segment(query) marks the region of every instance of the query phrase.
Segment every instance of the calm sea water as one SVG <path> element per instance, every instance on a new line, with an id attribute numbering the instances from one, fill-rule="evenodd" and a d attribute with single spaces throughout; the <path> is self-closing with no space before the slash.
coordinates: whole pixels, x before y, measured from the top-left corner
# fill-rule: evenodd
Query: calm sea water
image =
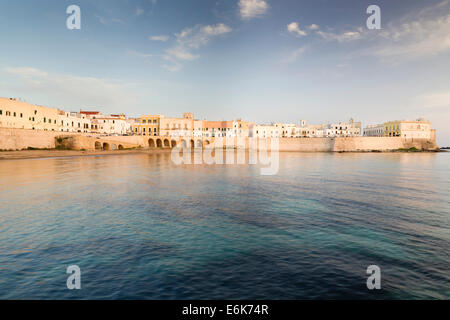
<path id="1" fill-rule="evenodd" d="M 450 153 L 398 154 L 369 154 L 281 153 L 279 174 L 261 177 L 259 167 L 252 165 L 177 166 L 172 163 L 169 154 L 106 156 L 0 161 L 0 299 L 330 299 L 450 299 Z M 373 263 L 381 268 L 381 291 L 369 291 L 366 286 L 366 268 Z M 66 289 L 66 267 L 78 264 L 82 273 L 82 290 Z"/>

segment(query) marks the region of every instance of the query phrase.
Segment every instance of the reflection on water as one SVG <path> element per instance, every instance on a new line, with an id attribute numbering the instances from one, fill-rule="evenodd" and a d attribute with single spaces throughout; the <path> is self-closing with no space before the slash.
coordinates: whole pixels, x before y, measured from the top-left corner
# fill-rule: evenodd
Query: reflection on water
<path id="1" fill-rule="evenodd" d="M 449 154 L 366 154 L 280 153 L 280 172 L 274 176 L 261 176 L 259 167 L 254 165 L 173 165 L 169 153 L 131 155 L 0 161 L 0 298 L 193 299 L 231 299 L 398 298 L 449 298 L 450 185 Z M 367 291 L 365 270 L 371 263 L 380 266 L 382 271 L 382 291 Z M 79 265 L 82 271 L 82 291 L 69 291 L 66 287 L 66 267 L 72 264 Z"/>

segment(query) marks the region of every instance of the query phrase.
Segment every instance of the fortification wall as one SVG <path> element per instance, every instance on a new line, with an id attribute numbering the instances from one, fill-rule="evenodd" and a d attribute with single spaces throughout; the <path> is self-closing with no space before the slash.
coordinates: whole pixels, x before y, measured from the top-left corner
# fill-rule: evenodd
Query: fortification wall
<path id="1" fill-rule="evenodd" d="M 0 128 L 0 150 L 20 150 L 30 148 L 28 147 L 35 148 L 43 149 L 50 148 L 48 149 L 55 148 L 55 137 L 61 135 L 61 132 L 53 131 L 30 130 L 26 129 L 22 129 Z"/>
<path id="2" fill-rule="evenodd" d="M 390 151 L 394 150 L 415 148 L 419 150 L 435 150 L 439 149 L 436 141 L 425 139 L 407 139 L 399 137 L 347 137 L 345 138 L 333 138 L 334 141 L 332 151 L 337 152 L 347 152 L 370 151 Z"/>
<path id="3" fill-rule="evenodd" d="M 77 150 L 85 149 L 88 150 L 96 150 L 96 144 L 108 143 L 111 147 L 124 148 L 142 147 L 145 148 L 149 147 L 149 136 L 130 136 L 92 137 L 81 134 L 72 133 L 64 133 L 56 131 L 47 131 L 20 129 L 0 128 L 0 150 L 19 150 L 26 149 L 30 147 L 43 149 L 47 148 L 51 149 L 56 147 L 56 138 L 61 137 L 63 141 L 58 144 L 64 147 Z M 439 149 L 435 139 L 406 139 L 399 137 L 349 137 L 345 138 L 279 138 L 279 151 L 294 152 L 347 152 L 370 151 L 389 151 L 393 150 L 415 148 L 421 150 L 435 150 Z M 150 137 L 153 139 L 172 140 L 167 137 Z M 268 139 L 266 145 L 270 149 L 270 139 Z M 249 148 L 249 143 L 247 140 L 244 145 Z M 178 143 L 180 139 L 175 139 Z"/>
<path id="4" fill-rule="evenodd" d="M 331 152 L 333 149 L 333 144 L 331 138 L 279 138 L 279 150 L 283 152 Z M 270 143 L 267 144 L 270 146 Z"/>

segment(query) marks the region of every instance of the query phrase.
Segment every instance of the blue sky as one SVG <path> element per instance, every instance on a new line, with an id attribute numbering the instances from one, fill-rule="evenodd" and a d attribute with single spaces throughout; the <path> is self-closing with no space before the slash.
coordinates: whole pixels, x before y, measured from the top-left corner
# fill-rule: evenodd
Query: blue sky
<path id="1" fill-rule="evenodd" d="M 363 121 L 364 125 L 399 119 L 413 119 L 421 116 L 433 121 L 441 145 L 450 145 L 450 2 L 425 0 L 356 1 L 324 0 L 183 0 L 121 0 L 72 1 L 54 0 L 0 0 L 0 96 L 24 98 L 28 102 L 74 110 L 94 108 L 107 113 L 125 112 L 129 116 L 160 113 L 176 117 L 187 111 L 194 112 L 197 118 L 214 120 L 242 118 L 250 121 L 263 122 L 278 121 L 298 123 L 300 119 L 306 119 L 310 124 L 346 120 L 351 117 Z M 71 3 L 81 7 L 81 30 L 67 30 L 66 25 L 66 9 Z M 366 7 L 376 3 L 381 9 L 381 30 L 368 30 L 366 26 Z"/>

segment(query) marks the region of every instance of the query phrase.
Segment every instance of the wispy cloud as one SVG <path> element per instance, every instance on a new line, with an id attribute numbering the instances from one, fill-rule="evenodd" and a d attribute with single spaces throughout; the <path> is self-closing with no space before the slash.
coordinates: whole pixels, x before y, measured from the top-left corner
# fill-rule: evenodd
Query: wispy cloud
<path id="1" fill-rule="evenodd" d="M 367 52 L 388 61 L 394 62 L 398 62 L 415 59 L 428 56 L 433 56 L 450 50 L 450 13 L 450 1 L 444 1 L 437 5 L 426 8 L 415 15 L 410 15 L 394 23 L 389 24 L 380 34 L 380 41 L 378 45 Z"/>
<path id="2" fill-rule="evenodd" d="M 437 92 L 425 94 L 420 95 L 414 98 L 414 105 L 418 107 L 430 109 L 446 109 L 450 112 L 450 91 L 445 91 L 447 92 Z"/>
<path id="3" fill-rule="evenodd" d="M 298 37 L 302 36 L 306 36 L 308 34 L 303 30 L 301 30 L 298 23 L 297 22 L 293 22 L 287 25 L 287 30 L 291 33 Z"/>
<path id="4" fill-rule="evenodd" d="M 242 19 L 250 19 L 262 16 L 263 15 L 268 11 L 269 7 L 269 5 L 267 1 L 263 0 L 239 0 L 238 7 L 239 5 L 240 15 Z"/>
<path id="5" fill-rule="evenodd" d="M 339 33 L 320 31 L 322 30 L 317 30 L 316 33 L 324 39 L 330 41 L 347 42 L 360 39 L 362 38 L 363 30 L 362 28 L 358 28 L 357 30 L 351 31 L 347 31 Z"/>
<path id="6" fill-rule="evenodd" d="M 220 23 L 215 25 L 199 26 L 192 28 L 187 28 L 183 30 L 178 34 L 176 34 L 176 38 L 179 45 L 184 47 L 196 49 L 207 44 L 210 40 L 218 36 L 231 32 L 232 30 L 230 27 L 222 23 Z"/>
<path id="7" fill-rule="evenodd" d="M 174 62 L 170 64 L 163 64 L 163 68 L 164 68 L 169 71 L 172 72 L 176 72 L 180 70 L 181 68 L 181 64 Z"/>
<path id="8" fill-rule="evenodd" d="M 149 39 L 150 40 L 154 41 L 158 41 L 165 42 L 169 40 L 169 36 L 163 35 L 158 35 L 154 36 L 150 36 Z"/>
<path id="9" fill-rule="evenodd" d="M 356 30 L 337 32 L 333 32 L 333 30 L 328 27 L 328 31 L 324 31 L 320 29 L 319 25 L 315 24 L 311 24 L 311 25 L 305 28 L 309 29 L 312 35 L 315 34 L 328 41 L 347 42 L 360 39 L 363 37 L 364 30 L 360 27 Z M 288 23 L 287 28 L 288 32 L 298 37 L 306 36 L 309 34 L 305 30 L 301 28 L 298 22 L 293 22 L 289 24 Z"/>
<path id="10" fill-rule="evenodd" d="M 295 49 L 286 56 L 281 62 L 284 63 L 291 63 L 296 61 L 300 56 L 304 54 L 304 53 L 307 49 L 307 46 L 303 46 Z"/>
<path id="11" fill-rule="evenodd" d="M 125 24 L 125 23 L 122 19 L 116 18 L 109 18 L 95 14 L 94 16 L 96 17 L 101 24 L 105 25 L 109 25 L 113 23 Z"/>
<path id="12" fill-rule="evenodd" d="M 369 55 L 378 57 L 384 62 L 396 64 L 427 57 L 431 57 L 446 52 L 450 51 L 450 0 L 445 0 L 436 5 L 426 7 L 418 12 L 414 11 L 396 20 L 389 23 L 380 30 L 369 30 L 361 28 L 351 31 L 341 33 L 325 32 L 317 29 L 316 33 L 326 40 L 342 42 L 347 42 L 355 40 L 366 40 L 367 45 L 364 49 L 358 50 L 355 54 Z"/>
<path id="13" fill-rule="evenodd" d="M 352 53 L 355 55 L 370 55 L 375 56 L 389 63 L 400 63 L 424 57 L 434 56 L 450 50 L 450 0 L 445 0 L 436 5 L 429 6 L 417 12 L 415 11 L 408 14 L 387 24 L 380 30 L 370 30 L 360 27 L 348 30 L 341 31 L 337 31 L 332 28 L 322 29 L 318 25 L 314 24 L 304 28 L 311 30 L 310 35 L 316 35 L 325 40 L 330 42 L 335 41 L 341 43 L 346 43 L 360 40 L 364 41 L 365 47 Z M 287 26 L 288 31 L 297 36 L 306 36 L 306 33 L 297 22 L 292 22 Z"/>
<path id="14" fill-rule="evenodd" d="M 133 95 L 128 92 L 128 84 L 117 80 L 101 78 L 76 76 L 75 75 L 54 73 L 31 67 L 6 67 L 2 71 L 12 82 L 17 80 L 19 84 L 18 87 L 20 91 L 52 97 L 54 106 L 69 100 L 77 107 L 90 106 L 94 105 L 115 108 L 123 107 L 124 104 L 130 103 Z"/>
<path id="15" fill-rule="evenodd" d="M 152 57 L 154 55 L 150 54 L 144 53 L 136 51 L 131 49 L 127 49 L 126 51 L 127 55 L 140 58 L 145 59 Z"/>
<path id="16" fill-rule="evenodd" d="M 173 63 L 178 67 L 174 68 L 172 67 L 167 69 L 176 71 L 180 69 L 179 61 L 189 61 L 197 59 L 200 55 L 192 53 L 193 50 L 196 50 L 203 46 L 207 45 L 212 39 L 232 31 L 230 27 L 222 23 L 220 23 L 215 25 L 199 26 L 184 29 L 179 33 L 175 34 L 177 45 L 166 50 L 165 60 Z"/>
<path id="17" fill-rule="evenodd" d="M 180 60 L 194 60 L 198 58 L 200 56 L 196 55 L 195 55 L 188 51 L 187 50 L 185 47 L 181 46 L 175 46 L 177 47 L 170 48 L 167 50 L 166 51 L 169 56 L 169 57 L 174 58 Z M 166 60 L 172 60 L 167 58 Z"/>
<path id="18" fill-rule="evenodd" d="M 136 16 L 142 16 L 140 15 L 144 14 L 145 11 L 141 8 L 137 8 L 136 11 Z"/>

